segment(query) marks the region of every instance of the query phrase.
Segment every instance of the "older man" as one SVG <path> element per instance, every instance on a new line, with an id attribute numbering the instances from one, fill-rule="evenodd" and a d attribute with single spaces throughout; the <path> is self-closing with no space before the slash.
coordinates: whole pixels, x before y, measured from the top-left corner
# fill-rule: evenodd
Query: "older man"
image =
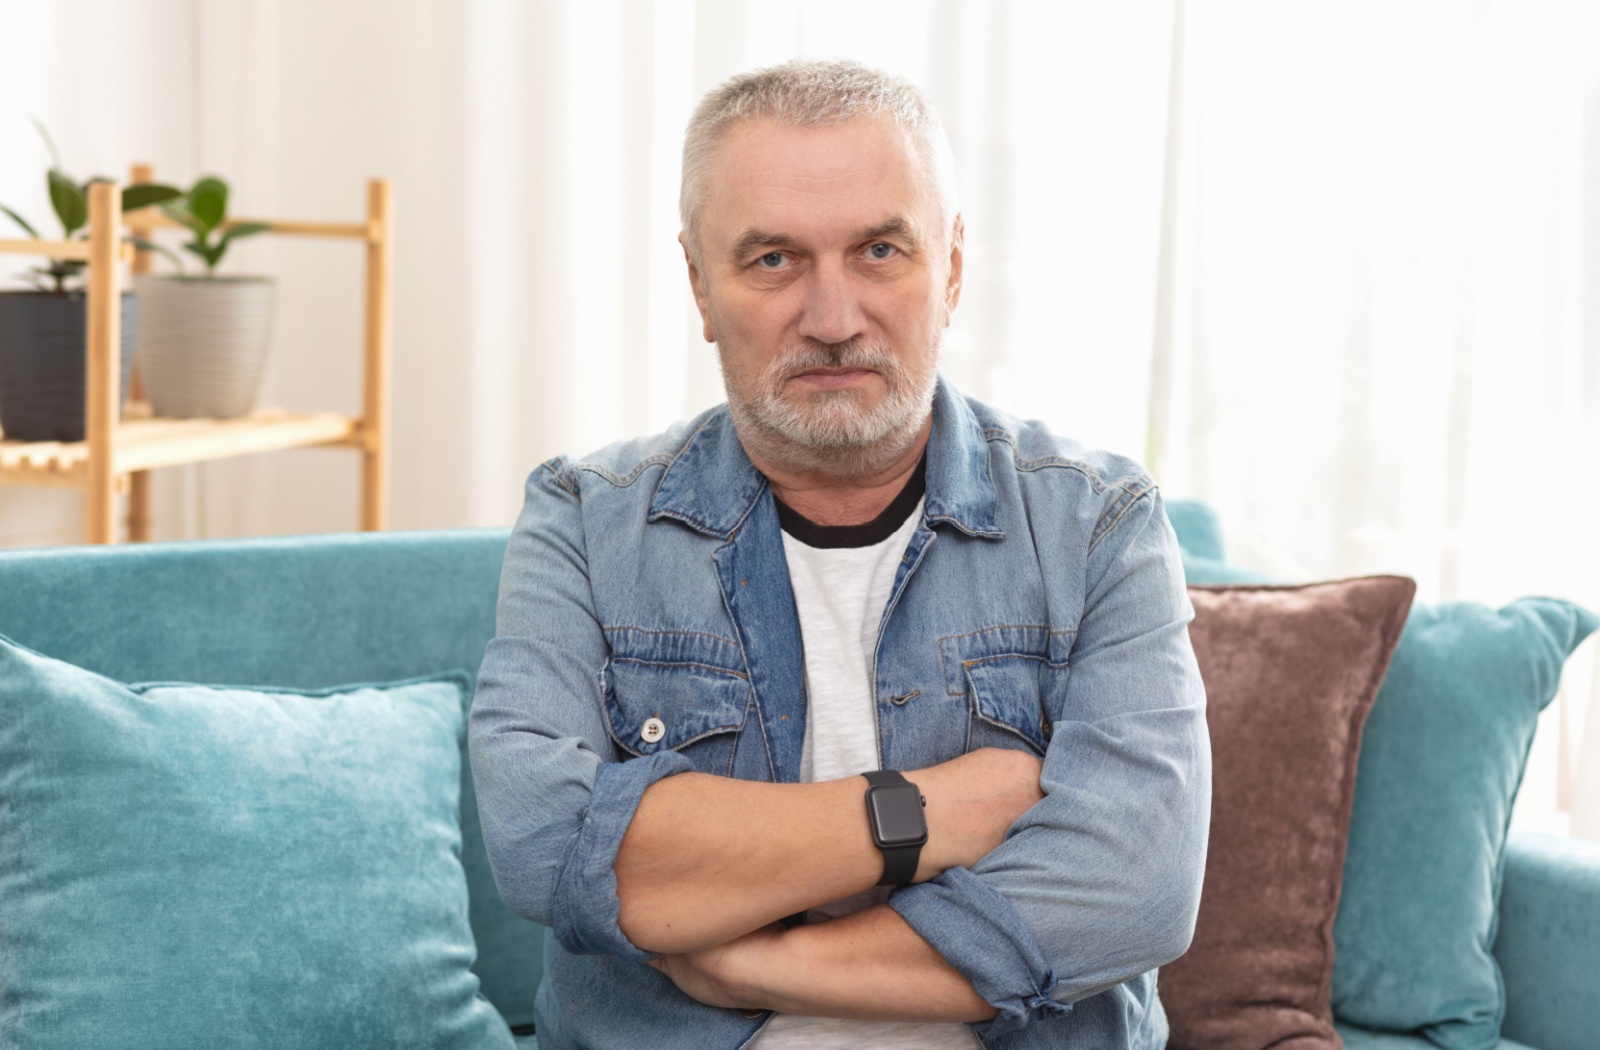
<path id="1" fill-rule="evenodd" d="M 504 560 L 497 636 L 485 657 L 471 719 L 472 754 L 485 833 L 502 895 L 514 910 L 552 928 L 538 1007 L 540 1048 L 1161 1047 L 1167 1038 L 1154 969 L 1185 951 L 1194 923 L 1208 831 L 1209 761 L 1203 694 L 1187 636 L 1188 606 L 1175 544 L 1153 482 L 1134 463 L 1085 448 L 962 397 L 937 375 L 939 343 L 960 297 L 964 243 L 947 146 L 936 115 L 912 85 L 850 63 L 795 63 L 738 77 L 708 95 L 691 121 L 684 150 L 681 238 L 705 336 L 719 351 L 728 402 L 668 431 L 537 468 Z"/>

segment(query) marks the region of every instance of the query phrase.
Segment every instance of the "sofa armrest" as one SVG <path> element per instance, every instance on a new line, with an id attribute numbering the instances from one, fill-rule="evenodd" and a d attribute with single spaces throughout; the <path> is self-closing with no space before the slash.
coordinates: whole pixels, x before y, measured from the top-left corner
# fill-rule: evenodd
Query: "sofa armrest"
<path id="1" fill-rule="evenodd" d="M 1595 1033 L 1600 1031 L 1600 998 L 1595 995 L 1600 967 L 1600 844 L 1542 834 L 1517 833 L 1508 838 L 1494 954 L 1502 970 L 1507 996 L 1504 1037 L 1544 1050 L 1584 1050 L 1594 1047 Z"/>

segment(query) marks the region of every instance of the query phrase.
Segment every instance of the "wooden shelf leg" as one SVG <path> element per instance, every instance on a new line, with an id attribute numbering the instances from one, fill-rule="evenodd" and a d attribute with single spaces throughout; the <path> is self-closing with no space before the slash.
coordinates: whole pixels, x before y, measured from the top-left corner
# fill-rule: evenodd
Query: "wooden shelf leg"
<path id="1" fill-rule="evenodd" d="M 392 325 L 392 241 L 394 200 L 393 185 L 389 180 L 369 181 L 368 224 L 365 282 L 365 326 L 363 384 L 361 530 L 380 531 L 387 527 L 389 476 L 389 432 Z"/>
<path id="2" fill-rule="evenodd" d="M 131 542 L 148 542 L 150 538 L 151 524 L 151 475 L 149 471 L 135 471 L 128 475 L 130 486 L 128 497 L 126 518 L 127 528 L 127 539 Z"/>
<path id="3" fill-rule="evenodd" d="M 121 300 L 118 262 L 121 222 L 120 189 L 113 183 L 99 182 L 89 185 L 90 237 L 90 259 L 88 264 L 86 438 L 89 451 L 86 538 L 90 544 L 114 543 L 117 537 L 115 441 L 120 393 Z"/>
<path id="4" fill-rule="evenodd" d="M 134 218 L 128 222 L 129 232 L 135 237 L 146 242 L 154 241 L 154 227 L 150 211 L 146 209 L 134 213 Z M 153 253 L 143 248 L 136 249 L 131 267 L 131 276 L 135 278 L 153 273 Z M 129 396 L 130 401 L 137 402 L 144 400 L 142 369 L 136 358 L 132 369 Z M 154 181 L 153 166 L 141 163 L 132 165 L 130 185 L 148 184 Z M 133 497 L 137 501 L 141 483 L 135 474 Z M 139 540 L 148 538 L 133 536 L 130 531 L 130 539 Z M 130 530 L 134 515 L 130 509 Z M 148 498 L 148 487 L 144 490 Z M 148 485 L 147 478 L 143 485 Z"/>

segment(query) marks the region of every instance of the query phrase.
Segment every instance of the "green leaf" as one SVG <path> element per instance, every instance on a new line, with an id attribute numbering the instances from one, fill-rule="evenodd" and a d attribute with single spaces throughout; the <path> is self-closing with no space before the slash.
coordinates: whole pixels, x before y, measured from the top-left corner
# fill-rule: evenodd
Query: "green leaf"
<path id="1" fill-rule="evenodd" d="M 206 265 L 208 272 L 215 266 L 215 259 L 220 254 L 216 248 L 208 244 L 198 236 L 197 238 L 182 245 L 184 249 L 199 257 Z"/>
<path id="2" fill-rule="evenodd" d="M 39 268 L 35 271 L 54 277 L 58 280 L 79 275 L 87 265 L 82 261 L 52 259 L 47 267 Z"/>
<path id="3" fill-rule="evenodd" d="M 213 250 L 215 254 L 211 264 L 214 268 L 218 264 L 232 241 L 239 238 L 257 235 L 269 231 L 270 225 L 263 223 L 241 223 L 229 228 L 223 235 Z"/>
<path id="4" fill-rule="evenodd" d="M 256 222 L 239 222 L 229 227 L 227 237 L 253 236 L 271 231 L 272 227 L 270 223 Z"/>
<path id="5" fill-rule="evenodd" d="M 188 194 L 189 206 L 195 217 L 203 223 L 207 231 L 214 229 L 224 221 L 227 209 L 228 189 L 223 181 L 214 177 L 204 177 L 195 183 Z"/>
<path id="6" fill-rule="evenodd" d="M 234 239 L 251 236 L 255 236 L 270 231 L 270 224 L 255 222 L 249 223 L 242 223 L 229 227 L 223 236 L 221 244 L 225 246 Z"/>
<path id="7" fill-rule="evenodd" d="M 129 237 L 125 239 L 139 249 L 159 253 L 174 265 L 181 274 L 184 269 L 181 257 L 163 245 L 137 237 Z"/>
<path id="8" fill-rule="evenodd" d="M 30 115 L 30 119 L 43 139 L 51 156 L 53 168 L 60 170 L 63 166 L 59 154 L 52 139 L 43 123 L 35 116 Z"/>
<path id="9" fill-rule="evenodd" d="M 122 208 L 125 213 L 165 202 L 182 196 L 182 191 L 169 185 L 151 183 L 129 186 L 122 191 Z"/>
<path id="10" fill-rule="evenodd" d="M 33 239 L 37 240 L 42 239 L 36 230 L 16 212 L 4 205 L 0 205 L 0 212 L 3 212 L 26 231 Z"/>
<path id="11" fill-rule="evenodd" d="M 197 219 L 182 200 L 174 200 L 167 202 L 163 202 L 160 206 L 165 214 L 202 238 L 208 231 L 206 227 Z"/>
<path id="12" fill-rule="evenodd" d="M 87 202 L 81 190 L 66 176 L 57 169 L 51 169 L 48 175 L 50 197 L 55 211 L 62 224 L 67 237 L 86 224 L 88 217 Z"/>

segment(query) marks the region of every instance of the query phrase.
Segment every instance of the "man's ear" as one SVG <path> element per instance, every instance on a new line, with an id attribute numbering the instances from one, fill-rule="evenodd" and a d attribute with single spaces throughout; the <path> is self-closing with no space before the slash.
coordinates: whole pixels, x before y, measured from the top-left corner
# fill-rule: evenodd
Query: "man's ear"
<path id="1" fill-rule="evenodd" d="M 680 232 L 678 239 L 683 250 L 690 284 L 697 308 L 702 318 L 703 330 L 703 337 L 707 343 L 715 343 L 716 339 L 709 307 L 709 302 L 703 275 L 696 263 L 685 232 Z"/>
<path id="2" fill-rule="evenodd" d="M 964 221 L 961 215 L 957 214 L 954 219 L 951 234 L 951 249 L 946 294 L 946 325 L 948 326 L 961 295 L 964 254 Z"/>

